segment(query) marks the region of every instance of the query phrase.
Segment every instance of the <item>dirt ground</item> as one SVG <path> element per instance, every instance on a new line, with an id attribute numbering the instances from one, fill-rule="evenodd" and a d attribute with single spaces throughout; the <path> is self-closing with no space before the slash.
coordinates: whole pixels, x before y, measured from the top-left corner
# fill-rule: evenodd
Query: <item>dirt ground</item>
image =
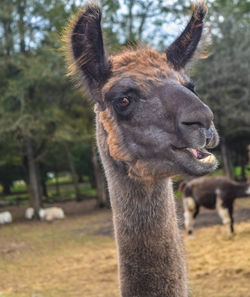
<path id="1" fill-rule="evenodd" d="M 56 205 L 64 208 L 67 216 L 65 220 L 50 223 L 30 221 L 25 221 L 23 217 L 25 209 L 21 207 L 13 207 L 9 208 L 13 214 L 15 221 L 12 225 L 0 226 L 0 297 L 119 297 L 119 288 L 117 274 L 117 258 L 114 241 L 111 214 L 110 210 L 96 210 L 95 201 L 91 200 L 79 203 L 71 202 Z M 250 297 L 250 199 L 237 200 L 235 209 L 236 235 L 232 238 L 228 239 L 217 215 L 214 211 L 202 210 L 196 221 L 195 239 L 189 240 L 183 231 L 189 270 L 190 286 L 193 297 Z M 178 213 L 181 213 L 181 203 L 178 199 Z M 183 222 L 182 218 L 178 221 Z"/>

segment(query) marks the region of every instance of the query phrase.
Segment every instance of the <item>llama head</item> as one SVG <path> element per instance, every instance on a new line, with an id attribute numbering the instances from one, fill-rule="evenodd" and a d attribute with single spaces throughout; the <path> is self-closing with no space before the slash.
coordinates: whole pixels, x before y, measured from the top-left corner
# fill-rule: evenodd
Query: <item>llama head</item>
<path id="1" fill-rule="evenodd" d="M 112 159 L 126 167 L 130 176 L 143 180 L 153 180 L 176 174 L 183 174 L 200 175 L 208 173 L 216 168 L 217 162 L 213 155 L 209 154 L 205 149 L 213 147 L 218 143 L 218 136 L 213 124 L 213 115 L 210 109 L 199 98 L 194 89 L 194 86 L 183 70 L 192 57 L 201 37 L 203 25 L 203 19 L 207 11 L 205 3 L 201 1 L 194 6 L 191 19 L 183 32 L 167 49 L 165 53 L 159 53 L 151 49 L 127 50 L 115 56 L 108 57 L 104 50 L 101 26 L 101 8 L 92 2 L 86 5 L 73 21 L 67 35 L 67 45 L 69 56 L 71 60 L 71 70 L 78 73 L 80 81 L 87 89 L 95 102 L 98 121 L 103 126 L 102 133 L 97 137 L 102 138 L 103 148 Z"/>

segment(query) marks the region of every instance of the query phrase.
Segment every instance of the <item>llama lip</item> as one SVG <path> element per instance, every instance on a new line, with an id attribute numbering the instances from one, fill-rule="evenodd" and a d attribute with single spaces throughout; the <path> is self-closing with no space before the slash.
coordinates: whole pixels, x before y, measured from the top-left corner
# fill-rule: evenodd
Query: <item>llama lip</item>
<path id="1" fill-rule="evenodd" d="M 182 148 L 172 147 L 175 149 L 187 152 L 189 156 L 191 156 L 196 160 L 201 163 L 211 163 L 215 164 L 217 163 L 216 158 L 213 154 L 208 152 L 205 148 L 201 148 L 197 149 L 185 147 L 186 148 Z"/>
<path id="2" fill-rule="evenodd" d="M 208 151 L 204 151 L 192 148 L 186 148 L 186 150 L 187 150 L 192 154 L 194 158 L 200 160 L 204 160 L 205 162 L 206 158 L 208 161 L 213 161 L 209 159 L 211 158 L 207 158 L 212 156 L 213 156 L 212 154 L 207 152 Z"/>

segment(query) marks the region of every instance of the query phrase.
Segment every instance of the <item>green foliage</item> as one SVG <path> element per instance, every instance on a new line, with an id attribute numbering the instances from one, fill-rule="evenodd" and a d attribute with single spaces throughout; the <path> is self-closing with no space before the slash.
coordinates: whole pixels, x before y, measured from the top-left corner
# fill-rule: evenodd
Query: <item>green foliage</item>
<path id="1" fill-rule="evenodd" d="M 222 139 L 225 143 L 227 148 L 227 158 L 229 163 L 242 166 L 248 162 L 247 153 L 247 146 L 250 142 L 250 98 L 249 94 L 250 86 L 249 84 L 250 70 L 249 58 L 250 54 L 250 38 L 249 23 L 250 9 L 249 5 L 245 5 L 243 1 L 237 1 L 237 6 L 235 1 L 215 1 L 210 12 L 211 38 L 210 42 L 211 54 L 207 59 L 199 64 L 196 70 L 196 78 L 198 82 L 200 96 L 212 109 L 215 115 L 215 123 Z"/>
<path id="2" fill-rule="evenodd" d="M 46 201 L 52 201 L 50 202 L 60 201 L 75 200 L 75 194 L 74 189 L 72 185 L 72 178 L 68 175 L 64 175 L 59 177 L 57 182 L 60 186 L 60 198 L 56 190 L 56 179 L 51 179 L 47 181 L 47 185 L 49 197 Z M 10 203 L 26 204 L 27 206 L 28 200 L 28 196 L 27 189 L 26 185 L 18 182 L 14 182 L 11 188 L 11 195 L 4 195 L 4 200 Z M 82 196 L 82 199 L 87 199 L 96 197 L 96 189 L 92 188 L 86 180 L 88 177 L 84 177 L 84 182 L 80 184 L 80 192 Z"/>
<path id="3" fill-rule="evenodd" d="M 49 170 L 53 171 L 68 170 L 64 146 L 66 145 L 74 146 L 86 143 L 90 143 L 92 135 L 92 127 L 93 115 L 90 111 L 90 107 L 84 101 L 80 92 L 73 87 L 73 83 L 65 76 L 66 70 L 63 56 L 60 50 L 60 34 L 67 21 L 69 16 L 76 8 L 74 3 L 70 4 L 62 0 L 57 1 L 49 0 L 38 1 L 24 0 L 18 0 L 14 2 L 2 1 L 5 13 L 0 14 L 0 33 L 5 37 L 0 44 L 1 53 L 0 70 L 0 136 L 3 141 L 0 150 L 4 151 L 0 160 L 0 183 L 10 183 L 17 178 L 14 168 L 15 164 L 14 160 L 18 160 L 18 167 L 22 165 L 26 156 L 25 145 L 28 139 L 32 141 L 36 163 L 40 164 L 42 170 L 42 176 L 46 176 L 43 172 Z M 11 173 L 10 177 L 6 173 L 7 167 Z M 5 139 L 12 140 L 7 142 Z"/>

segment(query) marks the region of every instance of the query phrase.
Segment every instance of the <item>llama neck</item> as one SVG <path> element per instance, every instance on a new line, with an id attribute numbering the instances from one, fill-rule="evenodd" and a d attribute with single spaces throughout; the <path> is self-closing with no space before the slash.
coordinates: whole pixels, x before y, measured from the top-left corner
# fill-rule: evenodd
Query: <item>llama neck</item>
<path id="1" fill-rule="evenodd" d="M 123 168 L 116 167 L 112 160 L 106 161 L 104 164 L 108 182 L 115 229 L 115 235 L 118 249 L 119 261 L 119 268 L 122 297 L 185 297 L 188 295 L 186 285 L 186 268 L 183 256 L 182 242 L 177 224 L 173 194 L 171 182 L 169 179 L 159 181 L 149 186 L 133 180 L 128 176 Z"/>
<path id="2" fill-rule="evenodd" d="M 113 211 L 113 216 L 115 228 L 115 233 L 118 247 L 122 296 L 125 297 L 176 297 L 182 297 L 187 296 L 185 273 L 185 266 L 182 253 L 182 245 L 177 224 L 171 183 L 170 180 L 163 180 L 148 186 L 132 180 L 127 176 L 116 172 L 112 177 L 112 185 L 110 189 L 110 195 Z"/>
<path id="3" fill-rule="evenodd" d="M 171 180 L 166 179 L 147 185 L 132 179 L 128 176 L 126 168 L 116 162 L 109 156 L 107 142 L 107 135 L 98 119 L 98 112 L 97 115 L 97 142 L 102 161 L 107 179 L 113 215 L 114 227 L 119 259 L 119 269 L 122 297 L 188 297 L 186 274 L 186 267 L 183 255 L 183 247 L 177 223 Z"/>

